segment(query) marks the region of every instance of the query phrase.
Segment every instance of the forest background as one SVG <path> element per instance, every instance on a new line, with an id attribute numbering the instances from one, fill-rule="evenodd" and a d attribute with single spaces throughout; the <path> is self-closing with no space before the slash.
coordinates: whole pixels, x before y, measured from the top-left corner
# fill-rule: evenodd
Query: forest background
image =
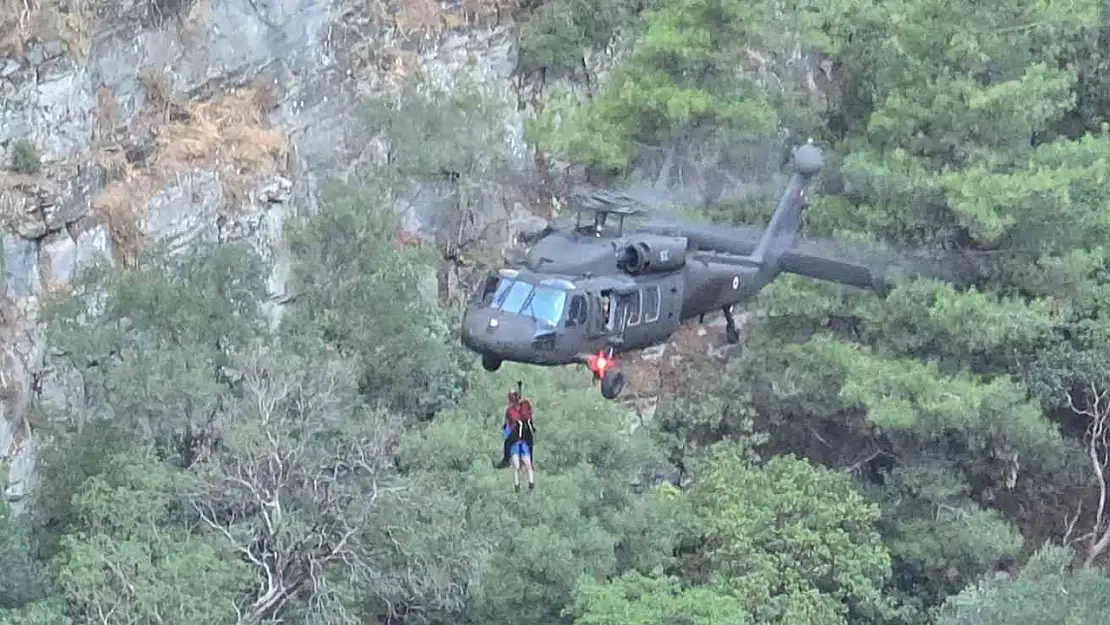
<path id="1" fill-rule="evenodd" d="M 486 166 L 476 128 L 497 122 L 464 94 L 367 115 L 398 132 L 388 172 L 335 188 L 321 213 L 290 227 L 300 297 L 276 326 L 263 312 L 263 264 L 249 248 L 224 245 L 170 257 L 149 249 L 142 263 L 88 272 L 74 293 L 51 298 L 46 311 L 50 341 L 82 395 L 36 407 L 32 425 L 46 441 L 38 485 L 24 515 L 0 514 L 0 622 L 6 625 L 264 623 L 691 625 L 1095 625 L 1110 615 L 1110 580 L 1103 573 L 1110 537 L 1107 484 L 1110 359 L 1110 216 L 1103 191 L 1110 177 L 1110 34 L 1102 2 L 853 2 L 550 0 L 522 8 L 520 74 L 549 82 L 581 71 L 582 49 L 623 49 L 607 79 L 583 93 L 552 93 L 528 133 L 531 144 L 554 160 L 584 165 L 594 180 L 617 181 L 631 169 L 642 145 L 666 145 L 731 167 L 785 128 L 826 145 L 830 163 L 814 194 L 805 234 L 915 246 L 970 260 L 972 289 L 924 279 L 899 285 L 883 298 L 785 277 L 760 294 L 743 350 L 725 363 L 690 361 L 650 422 L 631 429 L 626 407 L 602 400 L 581 372 L 509 367 L 496 376 L 480 372 L 454 336 L 459 308 L 420 296 L 421 275 L 441 260 L 424 248 L 395 245 L 394 186 L 414 172 L 450 168 L 466 176 Z M 507 380 L 520 379 L 537 408 L 540 471 L 536 493 L 518 496 L 491 466 Z M 718 222 L 763 222 L 776 189 L 769 186 L 738 202 L 690 209 Z M 820 75 L 770 82 L 760 68 L 817 58 Z M 653 478 L 673 466 L 682 466 L 682 489 Z M 476 251 L 477 272 L 496 258 Z M 430 132 L 443 148 L 428 153 Z"/>

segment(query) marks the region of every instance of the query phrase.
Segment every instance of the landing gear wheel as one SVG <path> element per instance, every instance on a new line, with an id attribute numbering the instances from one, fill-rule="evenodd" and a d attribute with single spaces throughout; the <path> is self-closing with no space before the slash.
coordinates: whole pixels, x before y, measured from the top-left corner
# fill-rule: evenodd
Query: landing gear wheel
<path id="1" fill-rule="evenodd" d="M 489 372 L 495 372 L 502 366 L 502 360 L 493 357 L 488 355 L 482 355 L 482 367 Z"/>
<path id="2" fill-rule="evenodd" d="M 606 399 L 612 400 L 617 398 L 623 389 L 625 383 L 625 379 L 623 373 L 620 368 L 616 368 L 607 371 L 601 380 L 601 394 Z"/>
<path id="3" fill-rule="evenodd" d="M 722 311 L 726 321 L 726 341 L 730 344 L 737 344 L 740 340 L 740 333 L 735 323 L 732 306 L 727 306 Z"/>

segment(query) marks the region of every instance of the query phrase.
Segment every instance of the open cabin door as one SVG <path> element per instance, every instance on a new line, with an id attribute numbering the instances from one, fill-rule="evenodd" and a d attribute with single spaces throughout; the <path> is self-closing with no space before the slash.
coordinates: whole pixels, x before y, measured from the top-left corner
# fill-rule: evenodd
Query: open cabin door
<path id="1" fill-rule="evenodd" d="M 594 298 L 595 313 L 591 317 L 592 324 L 591 329 L 593 337 L 607 336 L 615 344 L 621 343 L 626 327 L 631 307 L 633 303 L 632 296 L 619 294 L 607 289 L 602 291 L 599 297 Z"/>

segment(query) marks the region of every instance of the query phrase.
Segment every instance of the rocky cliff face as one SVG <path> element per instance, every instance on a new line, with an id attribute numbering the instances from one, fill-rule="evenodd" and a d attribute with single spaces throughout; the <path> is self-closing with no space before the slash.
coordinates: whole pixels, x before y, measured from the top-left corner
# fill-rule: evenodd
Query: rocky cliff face
<path id="1" fill-rule="evenodd" d="M 373 120 L 366 119 L 364 101 L 386 91 L 413 70 L 446 87 L 463 75 L 505 106 L 504 155 L 524 168 L 523 126 L 510 77 L 515 65 L 514 41 L 508 29 L 488 26 L 441 30 L 474 19 L 490 21 L 477 1 L 450 8 L 433 1 L 405 0 L 396 12 L 383 4 L 328 0 L 131 0 L 96 2 L 0 0 L 0 165 L 9 165 L 0 175 L 0 255 L 5 281 L 0 306 L 0 454 L 7 462 L 14 491 L 25 490 L 35 459 L 24 415 L 32 400 L 48 401 L 65 392 L 52 377 L 35 318 L 38 297 L 52 289 L 64 288 L 79 269 L 99 259 L 125 263 L 152 240 L 178 250 L 200 241 L 250 240 L 271 262 L 272 308 L 278 312 L 285 296 L 289 259 L 282 243 L 282 225 L 289 216 L 315 211 L 321 181 L 371 169 L 378 151 Z M 417 189 L 401 206 L 407 231 L 431 230 L 438 199 L 434 191 Z M 491 193 L 483 208 L 489 221 L 528 213 L 506 193 Z M 441 32 L 428 38 L 429 26 Z"/>

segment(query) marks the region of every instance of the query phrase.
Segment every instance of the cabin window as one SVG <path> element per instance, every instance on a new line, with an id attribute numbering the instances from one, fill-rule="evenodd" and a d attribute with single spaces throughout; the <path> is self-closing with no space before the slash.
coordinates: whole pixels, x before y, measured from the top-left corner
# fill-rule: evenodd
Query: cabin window
<path id="1" fill-rule="evenodd" d="M 604 330 L 612 330 L 615 317 L 615 311 L 612 305 L 612 298 L 611 291 L 603 291 L 601 295 L 601 320 Z"/>
<path id="2" fill-rule="evenodd" d="M 655 322 L 660 317 L 660 288 L 656 285 L 648 287 L 643 290 L 643 297 L 642 308 L 643 322 L 648 323 Z"/>
<path id="3" fill-rule="evenodd" d="M 642 295 L 640 291 L 638 291 L 629 296 L 628 307 L 628 318 L 627 325 L 630 326 L 638 325 L 641 320 L 641 303 Z"/>
<path id="4" fill-rule="evenodd" d="M 578 327 L 584 325 L 587 319 L 587 307 L 584 295 L 575 295 L 571 300 L 569 307 L 566 325 L 568 327 Z"/>

